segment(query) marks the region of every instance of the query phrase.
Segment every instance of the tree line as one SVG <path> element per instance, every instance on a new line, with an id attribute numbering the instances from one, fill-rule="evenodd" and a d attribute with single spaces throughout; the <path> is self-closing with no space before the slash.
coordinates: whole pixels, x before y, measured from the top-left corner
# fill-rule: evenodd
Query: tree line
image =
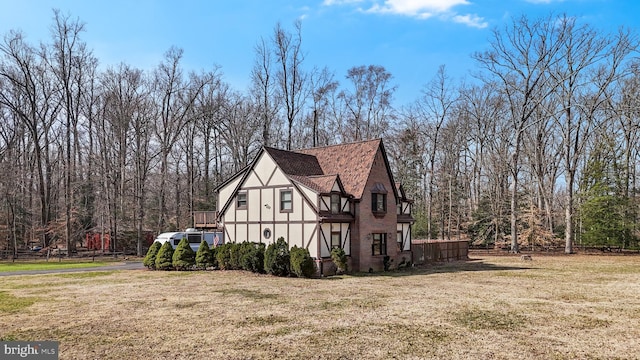
<path id="1" fill-rule="evenodd" d="M 125 63 L 103 68 L 83 39 L 84 23 L 54 9 L 50 41 L 32 45 L 19 30 L 6 33 L 0 47 L 0 197 L 0 248 L 13 251 L 36 243 L 45 247 L 63 242 L 72 251 L 88 232 L 110 232 L 113 247 L 127 247 L 143 255 L 143 234 L 190 227 L 193 210 L 215 210 L 214 187 L 247 165 L 262 145 L 292 150 L 383 137 L 396 178 L 414 200 L 414 238 L 468 238 L 476 244 L 507 246 L 516 253 L 521 245 L 550 245 L 562 240 L 566 252 L 572 252 L 575 243 L 637 246 L 636 164 L 638 157 L 640 70 L 637 59 L 638 35 L 624 28 L 610 35 L 566 15 L 532 19 L 522 16 L 493 31 L 487 49 L 472 55 L 476 63 L 472 80 L 452 80 L 444 65 L 435 70 L 416 100 L 400 108 L 393 106 L 395 86 L 392 74 L 380 65 L 353 66 L 341 80 L 330 69 L 306 64 L 301 22 L 288 29 L 277 23 L 269 36 L 256 41 L 250 87 L 242 92 L 225 82 L 220 68 L 186 72 L 181 63 L 183 52 L 178 46 L 168 49 L 157 67 L 141 70 Z"/>

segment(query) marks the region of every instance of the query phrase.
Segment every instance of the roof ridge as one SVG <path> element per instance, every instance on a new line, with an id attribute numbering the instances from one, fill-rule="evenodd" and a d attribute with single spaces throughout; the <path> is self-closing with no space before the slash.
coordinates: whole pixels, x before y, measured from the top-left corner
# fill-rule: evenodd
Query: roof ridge
<path id="1" fill-rule="evenodd" d="M 340 147 L 345 146 L 354 145 L 371 142 L 378 142 L 382 141 L 382 138 L 374 138 L 376 139 L 372 139 L 356 141 L 347 143 L 336 144 L 321 146 L 311 147 L 293 150 L 284 150 L 286 151 L 290 151 L 298 153 L 310 150 L 326 149 L 334 147 Z"/>

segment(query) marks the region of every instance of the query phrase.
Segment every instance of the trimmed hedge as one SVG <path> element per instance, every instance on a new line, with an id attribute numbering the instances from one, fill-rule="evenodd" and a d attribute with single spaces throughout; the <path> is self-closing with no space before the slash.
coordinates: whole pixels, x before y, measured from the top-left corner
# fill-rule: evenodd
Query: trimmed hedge
<path id="1" fill-rule="evenodd" d="M 264 273 L 264 265 L 265 245 L 261 243 L 243 242 L 240 249 L 240 264 L 242 269 L 256 273 Z"/>
<path id="2" fill-rule="evenodd" d="M 238 270 L 242 269 L 240 260 L 241 258 L 241 248 L 242 244 L 238 243 L 231 243 L 228 249 L 229 249 L 229 258 L 228 269 L 233 270 Z"/>
<path id="3" fill-rule="evenodd" d="M 148 268 L 153 270 L 154 268 L 155 270 L 155 262 L 157 254 L 162 245 L 158 241 L 154 241 L 154 242 L 148 250 L 148 251 L 143 261 L 143 265 Z"/>
<path id="4" fill-rule="evenodd" d="M 155 262 L 155 268 L 159 270 L 171 270 L 173 267 L 172 259 L 174 250 L 169 241 L 167 241 L 162 245 L 157 254 Z"/>
<path id="5" fill-rule="evenodd" d="M 214 247 L 210 248 L 210 258 L 211 266 L 215 268 L 219 268 L 219 265 L 217 259 L 217 254 L 220 247 L 221 246 L 216 246 L 218 247 Z"/>
<path id="6" fill-rule="evenodd" d="M 213 266 L 212 259 L 211 250 L 209 247 L 207 242 L 204 239 L 200 244 L 195 256 L 195 264 L 198 269 L 206 269 Z"/>
<path id="7" fill-rule="evenodd" d="M 276 242 L 271 244 L 266 248 L 264 262 L 264 269 L 266 273 L 278 276 L 288 276 L 290 273 L 290 255 L 287 243 L 283 237 L 280 237 Z"/>
<path id="8" fill-rule="evenodd" d="M 312 277 L 315 273 L 315 264 L 309 253 L 308 249 L 304 248 L 299 248 L 295 245 L 290 252 L 290 268 L 292 273 L 298 277 L 303 277 L 308 278 Z"/>
<path id="9" fill-rule="evenodd" d="M 192 268 L 195 264 L 195 253 L 191 247 L 187 238 L 183 238 L 178 245 L 174 252 L 172 257 L 172 261 L 173 267 L 177 270 L 188 270 Z"/>
<path id="10" fill-rule="evenodd" d="M 233 243 L 226 243 L 221 245 L 216 248 L 216 252 L 215 257 L 219 268 L 223 270 L 230 270 L 230 260 L 231 256 L 230 251 L 230 247 Z"/>

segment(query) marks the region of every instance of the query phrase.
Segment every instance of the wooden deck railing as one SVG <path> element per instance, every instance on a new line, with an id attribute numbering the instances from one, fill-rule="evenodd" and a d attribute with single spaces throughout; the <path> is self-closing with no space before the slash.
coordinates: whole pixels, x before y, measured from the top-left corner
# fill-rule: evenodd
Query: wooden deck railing
<path id="1" fill-rule="evenodd" d="M 194 211 L 193 215 L 194 219 L 194 226 L 197 228 L 217 228 L 217 211 Z"/>

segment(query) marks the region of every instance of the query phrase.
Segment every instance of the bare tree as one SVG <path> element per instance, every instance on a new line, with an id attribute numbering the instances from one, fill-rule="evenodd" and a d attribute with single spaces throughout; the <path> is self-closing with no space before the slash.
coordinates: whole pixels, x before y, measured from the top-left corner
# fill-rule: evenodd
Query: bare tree
<path id="1" fill-rule="evenodd" d="M 82 162 L 80 147 L 79 121 L 80 117 L 82 96 L 88 76 L 94 73 L 90 68 L 96 66 L 96 62 L 80 36 L 84 29 L 84 24 L 77 19 L 71 21 L 70 16 L 61 14 L 59 10 L 54 10 L 54 24 L 51 29 L 53 44 L 51 48 L 51 54 L 47 54 L 45 58 L 58 85 L 61 90 L 59 94 L 64 118 L 65 137 L 64 180 L 65 223 L 65 236 L 67 248 L 67 255 L 71 256 L 77 241 L 82 239 L 81 234 L 75 231 L 74 227 L 83 227 L 79 231 L 84 230 L 89 224 L 78 224 L 78 220 L 72 214 L 72 208 L 77 215 L 78 209 L 77 193 L 74 191 Z"/>
<path id="2" fill-rule="evenodd" d="M 328 145 L 333 137 L 330 133 L 321 123 L 327 116 L 331 97 L 336 91 L 338 86 L 338 82 L 334 80 L 334 75 L 326 67 L 321 70 L 315 69 L 311 74 L 309 78 L 309 84 L 311 88 L 312 110 L 311 124 L 312 140 L 311 145 L 314 147 L 321 145 Z"/>
<path id="3" fill-rule="evenodd" d="M 164 61 L 160 64 L 154 73 L 154 94 L 156 105 L 159 109 L 159 117 L 154 127 L 156 136 L 160 149 L 160 186 L 158 199 L 159 205 L 159 213 L 156 230 L 160 231 L 165 227 L 167 211 L 166 204 L 167 182 L 169 174 L 169 156 L 176 145 L 177 140 L 184 127 L 193 119 L 192 109 L 196 100 L 207 84 L 211 81 L 210 77 L 200 77 L 192 74 L 188 80 L 184 78 L 180 64 L 183 53 L 182 49 L 172 47 L 166 52 Z"/>
<path id="4" fill-rule="evenodd" d="M 389 84 L 393 76 L 382 66 L 371 65 L 367 66 L 357 66 L 349 69 L 346 78 L 352 82 L 353 90 L 343 90 L 340 95 L 346 108 L 345 114 L 349 117 L 345 120 L 349 123 L 348 134 L 343 135 L 344 140 L 358 141 L 373 138 L 382 137 L 386 134 L 393 116 L 391 103 L 396 87 Z"/>
<path id="5" fill-rule="evenodd" d="M 265 146 L 271 146 L 271 136 L 272 138 L 271 128 L 277 113 L 278 106 L 278 100 L 276 83 L 273 73 L 273 56 L 264 39 L 261 39 L 254 49 L 256 58 L 251 73 L 251 92 L 254 98 L 262 123 L 262 141 Z"/>
<path id="6" fill-rule="evenodd" d="M 296 33 L 292 34 L 284 30 L 279 23 L 275 26 L 273 40 L 276 60 L 279 65 L 279 69 L 277 72 L 278 86 L 281 94 L 288 126 L 287 146 L 287 150 L 292 150 L 292 133 L 294 124 L 298 117 L 304 105 L 306 93 L 305 87 L 306 81 L 306 76 L 302 68 L 302 63 L 304 60 L 304 55 L 301 48 L 302 37 L 301 36 L 301 21 L 294 22 L 295 32 Z"/>
<path id="7" fill-rule="evenodd" d="M 255 114 L 255 110 L 250 102 L 239 93 L 230 93 L 227 94 L 227 100 L 221 110 L 222 115 L 225 120 L 218 123 L 219 130 L 221 139 L 230 153 L 231 160 L 230 169 L 234 173 L 247 166 L 252 157 L 259 147 L 258 129 L 260 125 Z"/>
<path id="8" fill-rule="evenodd" d="M 427 188 L 427 232 L 430 239 L 432 235 L 433 212 L 436 158 L 440 143 L 441 130 L 448 120 L 457 98 L 446 72 L 445 66 L 441 64 L 434 78 L 425 86 L 421 98 L 417 100 L 416 107 L 422 122 L 422 130 L 425 137 L 428 141 L 425 144 L 427 148 L 426 154 L 427 158 L 427 166 L 424 168 Z M 444 229 L 441 229 L 441 234 L 444 234 Z"/>
<path id="9" fill-rule="evenodd" d="M 42 235 L 44 247 L 49 246 L 51 238 L 50 225 L 52 217 L 52 177 L 53 168 L 50 151 L 51 137 L 51 130 L 60 111 L 61 104 L 54 98 L 58 90 L 53 82 L 43 59 L 43 54 L 25 42 L 22 33 L 12 31 L 6 35 L 4 41 L 0 46 L 0 52 L 3 56 L 3 60 L 0 64 L 0 77 L 4 83 L 3 89 L 0 93 L 0 104 L 8 108 L 11 113 L 26 127 L 34 157 L 33 176 L 36 180 L 40 211 L 40 231 Z"/>
<path id="10" fill-rule="evenodd" d="M 561 140 L 557 126 L 550 114 L 554 112 L 557 107 L 552 97 L 541 104 L 540 108 L 534 113 L 532 124 L 525 133 L 523 150 L 532 179 L 531 183 L 534 188 L 531 189 L 533 204 L 540 214 L 544 214 L 544 227 L 551 235 L 554 230 L 553 206 L 556 185 L 559 175 L 562 158 L 561 153 Z"/>
<path id="11" fill-rule="evenodd" d="M 531 21 L 524 16 L 518 19 L 514 19 L 503 31 L 494 30 L 489 51 L 473 54 L 480 67 L 496 78 L 500 85 L 499 90 L 508 102 L 513 134 L 512 149 L 510 167 L 512 180 L 511 185 L 511 252 L 519 252 L 518 237 L 518 203 L 520 160 L 523 136 L 526 129 L 535 121 L 533 116 L 541 104 L 554 92 L 557 85 L 554 80 L 548 74 L 550 67 L 556 62 L 561 48 L 564 34 L 556 25 L 555 19 L 549 17 L 539 20 Z"/>
<path id="12" fill-rule="evenodd" d="M 619 79 L 620 68 L 626 58 L 637 45 L 637 41 L 632 39 L 629 34 L 621 31 L 614 37 L 601 36 L 593 29 L 587 25 L 579 26 L 574 18 L 564 16 L 557 19 L 558 26 L 563 33 L 562 38 L 560 59 L 551 69 L 551 75 L 559 84 L 556 93 L 560 107 L 555 117 L 560 127 L 563 141 L 563 155 L 565 171 L 565 182 L 567 186 L 565 208 L 565 253 L 573 253 L 574 221 L 574 189 L 579 162 L 584 155 L 586 145 L 595 128 L 599 127 L 596 115 L 608 99 L 609 88 Z"/>

